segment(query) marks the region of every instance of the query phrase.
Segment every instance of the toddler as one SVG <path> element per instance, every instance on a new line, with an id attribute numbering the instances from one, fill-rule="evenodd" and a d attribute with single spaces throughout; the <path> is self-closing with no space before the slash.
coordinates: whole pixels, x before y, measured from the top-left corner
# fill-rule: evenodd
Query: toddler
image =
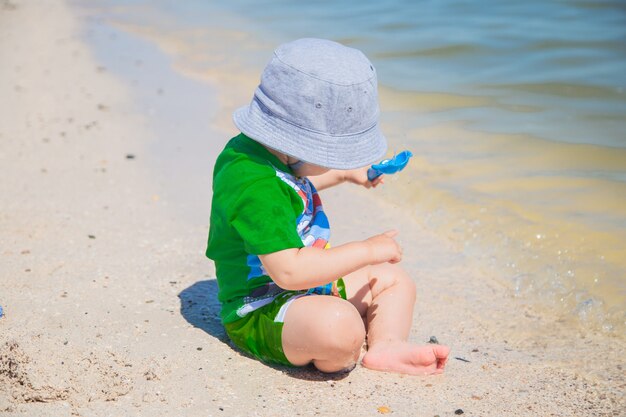
<path id="1" fill-rule="evenodd" d="M 369 165 L 383 157 L 386 151 L 386 141 L 380 130 L 376 71 L 367 58 L 359 51 L 328 40 L 300 39 L 278 47 L 264 71 L 251 103 L 235 112 L 233 118 L 241 134 L 231 139 L 216 161 L 213 177 L 213 195 L 207 256 L 215 261 L 222 321 L 229 337 L 238 348 L 264 361 L 291 366 L 303 366 L 311 363 L 323 373 L 352 369 L 359 359 L 363 343 L 367 341 L 367 350 L 362 359 L 362 365 L 370 369 L 419 375 L 442 373 L 450 350 L 446 346 L 431 344 L 420 346 L 407 342 L 415 299 L 415 284 L 398 264 L 402 257 L 402 249 L 394 239 L 396 231 L 389 231 L 366 239 L 333 247 L 329 247 L 330 228 L 318 192 L 346 181 L 369 188 L 379 185 L 381 178 L 369 182 L 366 172 Z"/>

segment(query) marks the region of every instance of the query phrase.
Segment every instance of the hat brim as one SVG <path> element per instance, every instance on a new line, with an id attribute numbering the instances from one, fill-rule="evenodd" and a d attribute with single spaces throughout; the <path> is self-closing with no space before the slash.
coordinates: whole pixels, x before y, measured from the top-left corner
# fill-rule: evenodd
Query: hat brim
<path id="1" fill-rule="evenodd" d="M 329 135 L 304 129 L 277 118 L 263 111 L 257 101 L 253 99 L 250 105 L 237 109 L 233 114 L 233 121 L 240 131 L 251 138 L 273 149 L 312 164 L 328 168 L 339 169 L 351 169 L 363 167 L 379 161 L 385 154 L 387 149 L 387 142 L 380 129 L 378 123 L 366 131 L 351 135 Z"/>

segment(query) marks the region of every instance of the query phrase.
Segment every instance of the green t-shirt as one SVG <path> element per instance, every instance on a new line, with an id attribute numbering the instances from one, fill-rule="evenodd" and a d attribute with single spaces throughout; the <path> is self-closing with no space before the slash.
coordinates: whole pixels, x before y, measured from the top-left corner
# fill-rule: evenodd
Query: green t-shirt
<path id="1" fill-rule="evenodd" d="M 213 176 L 213 194 L 208 243 L 206 255 L 215 261 L 219 290 L 218 297 L 222 305 L 221 317 L 224 323 L 235 321 L 249 312 L 269 303 L 283 290 L 276 285 L 266 273 L 257 255 L 266 254 L 286 249 L 304 247 L 301 225 L 308 218 L 308 222 L 302 229 L 310 229 L 311 218 L 325 219 L 320 201 L 318 213 L 312 198 L 306 198 L 306 194 L 318 196 L 308 179 L 294 177 L 289 168 L 263 146 L 242 134 L 231 139 L 216 161 Z M 312 216 L 306 216 L 307 211 L 311 211 Z"/>

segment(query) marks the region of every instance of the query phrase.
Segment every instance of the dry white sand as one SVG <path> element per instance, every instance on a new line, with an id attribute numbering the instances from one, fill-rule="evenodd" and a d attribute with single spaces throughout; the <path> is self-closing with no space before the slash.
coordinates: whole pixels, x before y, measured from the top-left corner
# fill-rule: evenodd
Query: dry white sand
<path id="1" fill-rule="evenodd" d="M 133 80 L 119 78 L 102 65 L 81 38 L 82 19 L 62 1 L 0 1 L 0 301 L 6 316 L 0 319 L 0 416 L 103 416 L 107 415 L 194 416 L 392 415 L 407 416 L 454 415 L 458 409 L 471 416 L 512 415 L 544 416 L 625 415 L 624 344 L 601 335 L 582 334 L 510 296 L 509 288 L 470 262 L 448 241 L 419 225 L 397 206 L 378 204 L 390 191 L 330 190 L 324 197 L 334 227 L 335 243 L 364 237 L 396 226 L 401 229 L 407 269 L 414 275 L 419 293 L 411 339 L 423 343 L 433 334 L 454 348 L 447 371 L 443 376 L 420 378 L 374 372 L 358 367 L 348 375 L 325 375 L 308 368 L 296 370 L 265 365 L 242 355 L 229 345 L 219 322 L 213 266 L 203 255 L 207 229 L 211 164 L 232 131 L 211 130 L 206 121 L 221 111 L 207 86 L 182 78 L 167 68 L 160 69 L 160 79 L 148 80 L 152 66 L 162 64 L 136 50 L 123 50 L 146 75 Z M 160 109 L 184 108 L 192 103 L 206 103 L 205 118 L 179 116 L 167 135 L 184 134 L 191 125 L 206 136 L 206 143 L 162 141 Z M 136 90 L 155 92 L 152 98 L 138 100 Z M 188 90 L 194 82 L 195 99 L 175 92 Z"/>

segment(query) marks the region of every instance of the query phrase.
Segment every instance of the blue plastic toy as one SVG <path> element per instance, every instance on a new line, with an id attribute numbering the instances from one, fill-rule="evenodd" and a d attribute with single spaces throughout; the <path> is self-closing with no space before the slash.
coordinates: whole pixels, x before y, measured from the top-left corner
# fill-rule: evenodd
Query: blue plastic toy
<path id="1" fill-rule="evenodd" d="M 393 174 L 402 170 L 408 163 L 411 157 L 413 156 L 411 152 L 406 150 L 401 152 L 390 159 L 386 159 L 377 164 L 372 165 L 368 170 L 367 174 L 370 181 L 372 181 L 381 175 L 386 174 Z"/>
<path id="2" fill-rule="evenodd" d="M 3 309 L 1 305 L 0 308 L 0 319 L 3 315 Z"/>

